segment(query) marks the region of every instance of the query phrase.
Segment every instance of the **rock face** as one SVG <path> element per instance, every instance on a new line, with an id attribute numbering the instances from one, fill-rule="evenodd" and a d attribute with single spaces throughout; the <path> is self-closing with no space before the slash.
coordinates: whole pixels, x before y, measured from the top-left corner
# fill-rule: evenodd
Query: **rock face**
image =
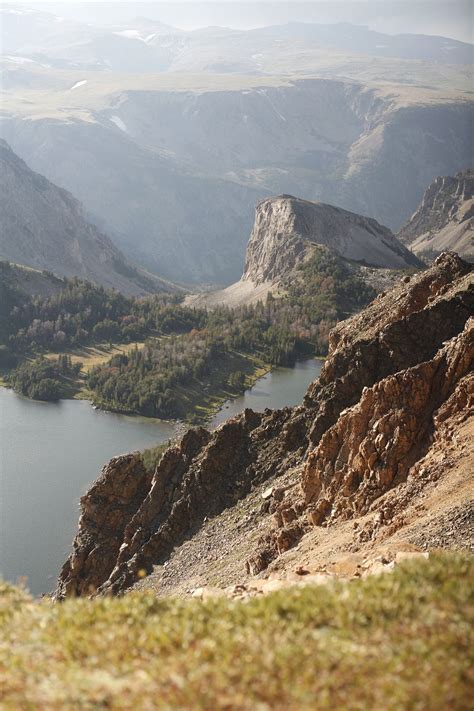
<path id="1" fill-rule="evenodd" d="M 271 494 L 263 500 L 262 509 L 274 518 L 273 530 L 263 535 L 254 554 L 248 560 L 248 570 L 257 574 L 277 556 L 292 547 L 313 526 L 326 526 L 379 507 L 373 527 L 359 531 L 358 536 L 372 537 L 387 523 L 409 492 L 414 480 L 418 487 L 424 483 L 426 455 L 441 436 L 452 436 L 457 420 L 472 416 L 473 390 L 474 275 L 469 264 L 452 254 L 443 254 L 431 268 L 411 278 L 406 276 L 389 293 L 380 295 L 366 310 L 339 325 L 332 333 L 329 354 L 319 379 L 311 385 L 301 406 L 258 414 L 247 410 L 211 433 L 203 429 L 189 431 L 178 445 L 167 450 L 152 476 L 146 474 L 137 454 L 113 460 L 81 502 L 82 513 L 73 553 L 59 577 L 58 595 L 84 594 L 90 590 L 119 593 L 132 585 L 142 573 L 167 560 L 175 547 L 192 537 L 208 517 L 214 517 L 266 481 L 271 482 Z M 292 485 L 278 486 L 290 474 L 294 475 Z"/>
<path id="2" fill-rule="evenodd" d="M 339 518 L 348 518 L 367 512 L 375 500 L 391 488 L 407 480 L 408 475 L 417 476 L 416 464 L 426 452 L 438 420 L 443 421 L 443 410 L 460 409 L 474 405 L 472 370 L 474 355 L 474 319 L 470 319 L 460 335 L 452 339 L 429 360 L 391 375 L 364 389 L 357 405 L 341 413 L 336 423 L 324 433 L 317 447 L 309 454 L 302 478 L 305 511 L 311 522 L 317 525 Z"/>
<path id="3" fill-rule="evenodd" d="M 269 293 L 284 292 L 292 279 L 301 277 L 294 271 L 305 260 L 315 254 L 316 249 L 330 252 L 343 260 L 345 265 L 365 282 L 380 289 L 380 282 L 391 281 L 394 271 L 411 267 L 419 267 L 423 264 L 415 255 L 397 240 L 389 229 L 379 224 L 376 220 L 323 203 L 315 203 L 288 195 L 282 195 L 264 200 L 257 204 L 254 224 L 247 248 L 244 272 L 240 280 L 224 289 L 187 296 L 186 302 L 189 306 L 211 308 L 220 305 L 232 307 L 264 300 Z"/>
<path id="4" fill-rule="evenodd" d="M 81 500 L 81 515 L 79 526 L 83 534 L 74 541 L 74 552 L 64 566 L 61 574 L 62 582 L 60 588 L 63 594 L 80 595 L 95 591 L 112 571 L 119 554 L 125 528 L 140 506 L 146 496 L 150 486 L 151 474 L 146 471 L 140 458 L 133 454 L 113 458 L 103 469 L 100 477 L 89 492 Z"/>
<path id="5" fill-rule="evenodd" d="M 334 78 L 278 80 L 258 72 L 242 79 L 232 72 L 227 78 L 213 72 L 200 77 L 186 75 L 179 68 L 179 77 L 123 76 L 111 83 L 101 70 L 88 83 L 71 91 L 74 78 L 66 82 L 64 72 L 23 67 L 31 76 L 31 89 L 22 85 L 4 95 L 0 134 L 31 167 L 78 198 L 93 217 L 128 257 L 177 282 L 228 285 L 240 279 L 255 203 L 269 196 L 287 192 L 309 200 L 332 202 L 352 212 L 370 216 L 393 229 L 399 229 L 416 208 L 428 184 L 439 174 L 452 174 L 464 168 L 472 145 L 473 102 L 462 94 L 458 100 L 446 98 L 446 92 L 414 87 L 407 92 L 405 63 L 402 96 L 394 96 L 395 86 L 374 88 L 374 67 L 371 61 L 366 85 L 353 58 L 347 63 L 354 75 L 347 81 L 341 80 L 339 63 Z M 308 75 L 308 66 L 303 62 L 293 76 Z M 277 66 L 269 61 L 268 72 L 274 76 Z M 378 75 L 387 78 L 386 62 Z M 196 70 L 195 51 L 188 55 Z M 120 53 L 121 60 L 129 57 L 129 50 Z M 83 72 L 76 71 L 78 81 L 84 80 Z M 321 68 L 309 73 L 320 76 Z"/>
<path id="6" fill-rule="evenodd" d="M 172 286 L 139 268 L 134 267 L 111 241 L 94 226 L 87 221 L 81 205 L 71 194 L 51 183 L 44 177 L 34 172 L 13 152 L 5 141 L 0 140 L 0 220 L 2 228 L 0 234 L 0 258 L 39 269 L 53 272 L 61 276 L 77 276 L 111 288 L 115 288 L 127 294 L 141 294 L 172 290 Z"/>
<path id="7" fill-rule="evenodd" d="M 268 281 L 273 282 L 288 274 L 295 265 L 303 260 L 315 243 L 330 248 L 343 258 L 378 267 L 400 269 L 412 266 L 420 267 L 420 262 L 393 235 L 389 229 L 381 225 L 375 220 L 323 203 L 314 203 L 288 195 L 262 200 L 257 206 L 255 222 L 248 246 L 243 280 L 250 280 L 257 284 Z"/>
<path id="8" fill-rule="evenodd" d="M 421 204 L 408 222 L 400 231 L 398 237 L 415 253 L 425 258 L 434 258 L 444 251 L 454 251 L 470 261 L 474 261 L 474 174 L 471 169 L 451 177 L 439 177 L 431 184 L 424 194 Z"/>

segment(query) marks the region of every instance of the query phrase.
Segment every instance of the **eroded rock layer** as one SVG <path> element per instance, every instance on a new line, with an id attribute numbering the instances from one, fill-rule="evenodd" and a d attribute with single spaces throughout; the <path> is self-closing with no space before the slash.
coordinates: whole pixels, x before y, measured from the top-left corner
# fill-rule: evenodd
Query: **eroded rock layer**
<path id="1" fill-rule="evenodd" d="M 262 515 L 272 517 L 273 529 L 261 536 L 257 549 L 247 562 L 249 572 L 258 573 L 278 555 L 292 547 L 313 526 L 328 526 L 379 507 L 373 528 L 357 532 L 359 538 L 375 536 L 380 526 L 387 525 L 406 497 L 421 487 L 429 467 L 424 463 L 431 447 L 439 446 L 440 437 L 452 436 L 457 423 L 473 415 L 473 352 L 474 276 L 471 266 L 453 254 L 444 254 L 426 271 L 414 277 L 404 277 L 394 289 L 378 297 L 367 309 L 340 325 L 332 332 L 329 355 L 319 378 L 310 387 L 301 406 L 258 414 L 247 410 L 211 433 L 202 428 L 189 431 L 177 445 L 167 450 L 152 476 L 145 471 L 138 454 L 113 459 L 81 502 L 82 512 L 73 552 L 60 575 L 58 595 L 86 594 L 90 591 L 118 593 L 132 586 L 140 576 L 167 561 L 174 549 L 192 537 L 207 519 L 216 516 L 268 480 L 272 491 L 262 504 Z M 278 486 L 292 474 L 292 485 Z"/>

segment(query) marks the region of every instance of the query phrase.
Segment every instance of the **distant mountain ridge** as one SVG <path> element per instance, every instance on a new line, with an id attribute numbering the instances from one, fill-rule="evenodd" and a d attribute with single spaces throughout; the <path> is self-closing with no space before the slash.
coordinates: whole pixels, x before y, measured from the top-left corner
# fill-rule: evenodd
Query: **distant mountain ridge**
<path id="1" fill-rule="evenodd" d="M 444 251 L 454 251 L 469 261 L 474 261 L 474 172 L 470 169 L 453 176 L 439 177 L 428 187 L 418 208 L 398 234 L 400 240 L 407 244 L 414 253 L 427 258 L 434 258 Z"/>
<path id="2" fill-rule="evenodd" d="M 472 46 L 445 38 L 408 35 L 391 36 L 348 24 L 324 25 L 297 22 L 247 31 L 216 27 L 184 32 L 141 17 L 106 26 L 80 23 L 17 5 L 2 7 L 2 115 L 0 134 L 29 166 L 79 199 L 95 224 L 99 225 L 129 259 L 173 281 L 199 285 L 229 285 L 241 277 L 254 203 L 271 195 L 287 193 L 309 200 L 336 204 L 398 230 L 416 208 L 427 185 L 436 177 L 465 169 L 472 149 L 473 103 L 470 67 Z"/>
<path id="3" fill-rule="evenodd" d="M 126 294 L 141 294 L 175 290 L 174 286 L 130 263 L 108 237 L 87 221 L 81 204 L 69 193 L 28 168 L 25 162 L 16 155 L 5 141 L 0 140 L 0 258 L 37 269 L 50 271 L 65 277 L 78 276 L 109 288 L 115 288 Z"/>
<path id="4" fill-rule="evenodd" d="M 271 51 L 274 40 L 299 46 L 306 51 L 322 50 L 351 53 L 380 58 L 392 58 L 427 61 L 455 65 L 469 64 L 472 59 L 472 45 L 450 38 L 416 34 L 391 35 L 373 31 L 365 26 L 348 23 L 323 24 L 296 22 L 247 30 L 218 27 L 205 27 L 195 30 L 185 31 L 145 17 L 138 17 L 119 24 L 102 26 L 70 20 L 41 10 L 6 4 L 1 8 L 3 51 L 7 53 L 18 52 L 29 57 L 41 55 L 48 58 L 58 66 L 67 64 L 116 71 L 178 71 L 182 70 L 229 71 L 261 71 L 263 55 L 260 50 Z"/>

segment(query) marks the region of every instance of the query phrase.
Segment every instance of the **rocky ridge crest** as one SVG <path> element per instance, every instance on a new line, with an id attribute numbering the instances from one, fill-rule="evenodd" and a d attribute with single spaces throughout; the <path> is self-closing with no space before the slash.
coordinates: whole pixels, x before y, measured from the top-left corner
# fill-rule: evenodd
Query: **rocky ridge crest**
<path id="1" fill-rule="evenodd" d="M 96 592 L 121 592 L 132 586 L 141 575 L 166 562 L 176 548 L 193 538 L 209 518 L 217 517 L 261 485 L 269 486 L 258 514 L 268 525 L 247 565 L 249 573 L 256 575 L 310 531 L 374 511 L 374 520 L 353 535 L 355 539 L 372 539 L 392 525 L 393 517 L 407 497 L 415 495 L 430 477 L 438 478 L 445 469 L 442 459 L 434 467 L 423 463 L 441 437 L 454 437 L 457 424 L 473 416 L 473 351 L 474 277 L 471 266 L 453 254 L 444 254 L 427 270 L 413 277 L 406 276 L 389 292 L 381 295 L 361 313 L 340 324 L 332 333 L 329 354 L 319 379 L 311 385 L 301 406 L 257 413 L 247 410 L 212 432 L 202 428 L 188 432 L 179 443 L 166 451 L 153 474 L 146 473 L 138 453 L 112 460 L 80 503 L 82 512 L 72 554 L 62 570 L 57 591 L 58 596 Z"/>
<path id="2" fill-rule="evenodd" d="M 474 261 L 474 172 L 470 169 L 453 176 L 439 177 L 428 187 L 418 208 L 398 234 L 399 239 L 410 247 L 413 252 L 424 258 L 433 258 L 443 251 L 450 250 L 455 251 L 470 262 Z"/>

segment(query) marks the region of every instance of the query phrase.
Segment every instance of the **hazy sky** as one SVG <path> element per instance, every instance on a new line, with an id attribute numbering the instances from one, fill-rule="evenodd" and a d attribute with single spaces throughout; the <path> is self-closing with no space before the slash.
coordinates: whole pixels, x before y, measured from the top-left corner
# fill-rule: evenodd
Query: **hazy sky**
<path id="1" fill-rule="evenodd" d="M 186 29 L 215 25 L 239 28 L 248 28 L 294 21 L 330 23 L 335 22 L 350 22 L 367 25 L 372 29 L 390 33 L 410 32 L 441 35 L 472 42 L 473 30 L 474 0 L 334 0 L 302 2 L 298 0 L 262 0 L 242 2 L 235 0 L 217 0 L 210 2 L 195 0 L 180 1 L 118 2 L 114 0 L 76 2 L 76 0 L 63 0 L 59 2 L 44 2 L 40 0 L 27 0 L 23 5 L 34 5 L 61 15 L 100 24 L 125 21 L 139 15 L 159 20 Z"/>

